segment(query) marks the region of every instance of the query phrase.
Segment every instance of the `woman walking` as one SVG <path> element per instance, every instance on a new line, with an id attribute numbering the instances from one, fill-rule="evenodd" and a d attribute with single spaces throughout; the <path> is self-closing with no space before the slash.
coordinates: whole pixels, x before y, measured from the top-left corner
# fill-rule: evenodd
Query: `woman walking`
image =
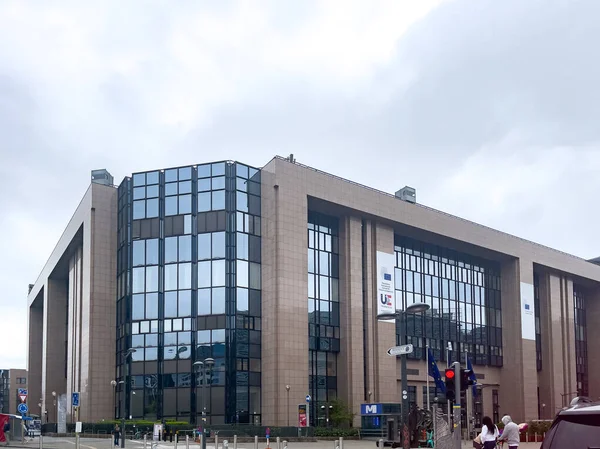
<path id="1" fill-rule="evenodd" d="M 482 431 L 479 437 L 484 449 L 492 449 L 496 447 L 496 442 L 499 435 L 499 431 L 497 427 L 493 423 L 490 417 L 486 416 L 482 419 Z"/>

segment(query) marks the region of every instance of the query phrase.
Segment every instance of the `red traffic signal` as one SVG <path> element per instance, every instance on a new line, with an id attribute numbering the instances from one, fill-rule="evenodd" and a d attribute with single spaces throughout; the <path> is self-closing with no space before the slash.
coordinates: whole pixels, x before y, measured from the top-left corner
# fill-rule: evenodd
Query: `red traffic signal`
<path id="1" fill-rule="evenodd" d="M 455 372 L 453 368 L 449 368 L 445 370 L 445 378 L 448 379 L 454 379 L 455 375 Z"/>

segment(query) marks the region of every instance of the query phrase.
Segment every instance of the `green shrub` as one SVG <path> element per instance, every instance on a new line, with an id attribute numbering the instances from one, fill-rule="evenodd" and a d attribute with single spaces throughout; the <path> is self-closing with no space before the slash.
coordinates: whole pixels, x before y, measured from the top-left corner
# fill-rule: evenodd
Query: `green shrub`
<path id="1" fill-rule="evenodd" d="M 354 428 L 344 428 L 334 427 L 330 428 L 320 427 L 314 427 L 314 436 L 319 437 L 354 437 L 359 435 L 358 429 Z"/>

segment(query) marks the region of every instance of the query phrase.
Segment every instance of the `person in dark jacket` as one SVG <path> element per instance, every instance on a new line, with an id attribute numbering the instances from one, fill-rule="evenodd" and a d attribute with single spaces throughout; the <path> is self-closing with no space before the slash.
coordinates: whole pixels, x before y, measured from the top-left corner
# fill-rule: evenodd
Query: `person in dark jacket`
<path id="1" fill-rule="evenodd" d="M 118 425 L 115 425 L 115 427 L 112 432 L 114 439 L 114 443 L 115 447 L 118 447 L 119 445 L 120 433 L 121 433 L 120 428 Z"/>

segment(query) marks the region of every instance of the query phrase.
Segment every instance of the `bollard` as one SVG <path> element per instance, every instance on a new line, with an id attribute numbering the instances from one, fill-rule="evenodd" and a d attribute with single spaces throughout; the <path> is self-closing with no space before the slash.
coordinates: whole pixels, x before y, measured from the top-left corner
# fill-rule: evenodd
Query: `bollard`
<path id="1" fill-rule="evenodd" d="M 281 446 L 280 437 L 277 437 L 276 440 L 277 445 L 277 449 L 281 449 Z"/>
<path id="2" fill-rule="evenodd" d="M 206 449 L 206 442 L 204 432 L 203 430 L 200 436 L 200 448 L 202 449 Z"/>
<path id="3" fill-rule="evenodd" d="M 283 443 L 283 449 L 288 449 L 288 444 L 287 440 L 284 440 Z"/>
<path id="4" fill-rule="evenodd" d="M 336 449 L 338 449 L 338 440 L 334 440 L 333 448 Z"/>
<path id="5" fill-rule="evenodd" d="M 215 433 L 215 448 L 218 449 L 219 449 L 219 443 L 218 434 Z"/>
<path id="6" fill-rule="evenodd" d="M 339 440 L 339 449 L 343 449 L 343 437 L 340 437 Z"/>
<path id="7" fill-rule="evenodd" d="M 144 434 L 143 439 L 143 448 L 146 449 L 147 449 L 147 436 L 148 435 Z"/>
<path id="8" fill-rule="evenodd" d="M 178 445 L 178 434 L 176 434 L 175 437 L 174 445 L 174 449 L 177 449 Z"/>
<path id="9" fill-rule="evenodd" d="M 379 439 L 378 443 L 378 447 L 381 448 L 385 447 L 384 446 L 384 441 L 383 439 Z"/>
<path id="10" fill-rule="evenodd" d="M 237 435 L 234 435 L 234 441 L 233 439 L 234 449 L 237 449 Z"/>
<path id="11" fill-rule="evenodd" d="M 43 437 L 41 433 L 40 432 L 39 441 L 39 449 L 43 449 Z"/>
<path id="12" fill-rule="evenodd" d="M 189 435 L 186 434 L 186 449 L 189 449 Z"/>
<path id="13" fill-rule="evenodd" d="M 254 448 L 257 449 L 258 449 L 258 436 L 255 436 L 254 444 Z"/>

